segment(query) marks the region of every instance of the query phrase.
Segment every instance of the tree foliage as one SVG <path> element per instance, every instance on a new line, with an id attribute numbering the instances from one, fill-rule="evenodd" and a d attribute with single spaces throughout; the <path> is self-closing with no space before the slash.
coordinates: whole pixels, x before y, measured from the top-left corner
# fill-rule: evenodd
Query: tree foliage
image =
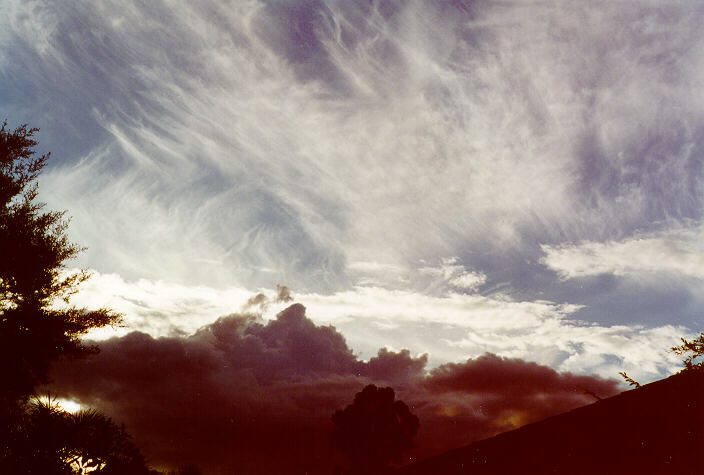
<path id="1" fill-rule="evenodd" d="M 630 377 L 624 370 L 623 372 L 619 372 L 619 374 L 625 381 L 625 382 L 637 389 L 641 387 L 641 384 L 635 380 Z"/>
<path id="2" fill-rule="evenodd" d="M 38 156 L 34 150 L 37 144 L 33 137 L 38 130 L 23 125 L 9 131 L 6 121 L 0 127 L 0 360 L 0 473 L 49 475 L 73 473 L 132 474 L 150 473 L 142 456 L 123 428 L 117 426 L 107 417 L 93 410 L 68 413 L 50 402 L 43 403 L 33 396 L 38 386 L 48 382 L 50 365 L 58 359 L 80 357 L 96 352 L 97 348 L 83 345 L 80 338 L 91 329 L 119 323 L 122 316 L 106 308 L 91 310 L 71 306 L 70 299 L 80 284 L 90 276 L 84 271 L 69 271 L 65 264 L 82 250 L 67 238 L 68 220 L 64 212 L 45 211 L 43 203 L 38 202 L 37 177 L 49 158 L 49 154 Z"/>
<path id="3" fill-rule="evenodd" d="M 332 417 L 334 428 L 331 438 L 332 445 L 346 455 L 352 468 L 359 473 L 375 473 L 382 470 L 392 462 L 401 462 L 403 451 L 413 447 L 412 441 L 419 427 L 419 421 L 404 402 L 395 399 L 395 392 L 391 387 L 379 388 L 374 385 L 368 385 L 360 392 L 356 394 L 353 403 L 341 410 L 336 411 Z"/>
<path id="4" fill-rule="evenodd" d="M 671 351 L 680 356 L 684 356 L 683 362 L 684 370 L 700 370 L 704 368 L 704 333 L 700 333 L 698 337 L 692 340 L 681 338 L 682 345 L 676 346 L 671 348 Z"/>
<path id="5" fill-rule="evenodd" d="M 119 323 L 120 315 L 107 309 L 89 310 L 70 306 L 69 299 L 76 292 L 78 285 L 89 277 L 85 271 L 68 272 L 65 262 L 76 256 L 82 249 L 70 242 L 66 234 L 68 219 L 64 212 L 45 211 L 43 203 L 37 201 L 38 190 L 37 177 L 50 155 L 37 155 L 34 150 L 37 143 L 33 138 L 37 130 L 24 125 L 9 131 L 6 121 L 0 128 L 0 248 L 1 252 L 0 267 L 0 356 L 3 362 L 0 371 L 0 379 L 3 383 L 0 392 L 0 403 L 5 406 L 27 398 L 38 385 L 46 382 L 50 363 L 62 357 L 76 357 L 95 352 L 95 348 L 83 346 L 79 338 L 91 329 Z"/>
<path id="6" fill-rule="evenodd" d="M 33 399 L 27 403 L 25 410 L 10 428 L 16 433 L 15 443 L 2 450 L 12 452 L 5 455 L 0 461 L 0 472 L 7 473 L 50 474 L 54 475 L 91 473 L 109 475 L 146 475 L 155 472 L 150 472 L 141 453 L 123 427 L 118 426 L 108 417 L 92 409 L 81 410 L 75 413 L 68 413 L 52 400 Z"/>

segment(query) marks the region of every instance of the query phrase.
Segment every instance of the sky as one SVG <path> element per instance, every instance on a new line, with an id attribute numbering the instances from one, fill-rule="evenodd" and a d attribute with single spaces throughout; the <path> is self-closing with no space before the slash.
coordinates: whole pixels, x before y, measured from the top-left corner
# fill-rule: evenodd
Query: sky
<path id="1" fill-rule="evenodd" d="M 644 383 L 674 373 L 679 361 L 667 349 L 704 329 L 704 181 L 704 5 L 693 1 L 559 1 L 195 0 L 190 2 L 121 0 L 0 0 L 0 109 L 11 127 L 25 122 L 39 129 L 40 151 L 53 153 L 40 179 L 40 196 L 50 209 L 66 209 L 72 217 L 69 237 L 88 249 L 69 265 L 93 270 L 94 276 L 73 301 L 80 305 L 113 308 L 124 313 L 126 327 L 91 334 L 105 346 L 101 362 L 109 367 L 121 347 L 194 346 L 208 359 L 226 350 L 204 339 L 222 317 L 247 320 L 243 328 L 268 329 L 294 308 L 310 325 L 342 336 L 336 345 L 353 363 L 330 371 L 344 380 L 351 369 L 383 354 L 419 363 L 426 395 L 442 371 L 460 371 L 455 365 L 479 365 L 484 359 L 555 372 L 560 377 L 618 378 L 619 370 Z M 373 377 L 368 373 L 339 386 L 325 408 L 344 402 Z M 130 409 L 107 402 L 107 395 L 74 390 L 67 396 L 109 408 L 127 418 Z M 318 381 L 319 369 L 304 365 L 306 377 Z M 409 382 L 404 399 L 422 392 Z"/>

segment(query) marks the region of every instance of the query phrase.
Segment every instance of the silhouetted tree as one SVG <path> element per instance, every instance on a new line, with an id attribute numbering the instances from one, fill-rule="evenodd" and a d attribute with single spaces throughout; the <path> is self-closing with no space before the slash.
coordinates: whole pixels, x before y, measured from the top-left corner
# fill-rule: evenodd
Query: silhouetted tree
<path id="1" fill-rule="evenodd" d="M 353 403 L 333 414 L 334 429 L 331 436 L 331 444 L 347 456 L 351 469 L 359 473 L 377 473 L 384 470 L 392 462 L 401 463 L 402 453 L 413 446 L 412 441 L 419 427 L 419 421 L 404 402 L 395 399 L 395 392 L 391 387 L 379 388 L 374 385 L 368 385 L 360 392 L 356 394 Z"/>
<path id="2" fill-rule="evenodd" d="M 704 369 L 704 333 L 700 333 L 698 337 L 692 340 L 691 341 L 681 337 L 682 345 L 673 347 L 672 346 L 671 351 L 680 356 L 686 356 L 683 360 L 684 370 L 699 370 Z"/>
<path id="3" fill-rule="evenodd" d="M 68 222 L 64 212 L 44 211 L 44 204 L 37 202 L 37 176 L 49 158 L 49 154 L 38 156 L 33 152 L 37 142 L 32 138 L 37 131 L 24 125 L 10 131 L 5 121 L 0 128 L 0 300 L 0 403 L 3 407 L 28 397 L 38 384 L 46 382 L 50 363 L 61 357 L 73 357 L 95 352 L 95 348 L 83 346 L 79 338 L 89 330 L 117 323 L 121 316 L 107 309 L 90 310 L 69 306 L 69 298 L 89 275 L 85 271 L 68 272 L 64 264 L 82 249 L 68 241 L 66 234 Z M 56 303 L 63 303 L 60 309 Z"/>
<path id="4" fill-rule="evenodd" d="M 108 418 L 93 411 L 71 415 L 52 406 L 39 404 L 30 399 L 37 386 L 47 382 L 50 364 L 60 358 L 83 356 L 98 351 L 93 347 L 84 346 L 79 338 L 91 329 L 118 323 L 122 316 L 108 309 L 89 310 L 69 305 L 70 297 L 89 275 L 83 271 L 68 272 L 64 264 L 76 255 L 82 249 L 68 241 L 66 234 L 68 222 L 64 212 L 44 211 L 44 205 L 37 201 L 37 177 L 50 155 L 37 156 L 34 151 L 37 142 L 32 138 L 37 131 L 24 125 L 11 131 L 4 122 L 0 129 L 0 473 L 17 474 L 29 473 L 44 474 L 78 473 L 89 470 L 99 473 L 142 473 L 145 467 L 143 459 L 124 431 L 116 426 Z"/>

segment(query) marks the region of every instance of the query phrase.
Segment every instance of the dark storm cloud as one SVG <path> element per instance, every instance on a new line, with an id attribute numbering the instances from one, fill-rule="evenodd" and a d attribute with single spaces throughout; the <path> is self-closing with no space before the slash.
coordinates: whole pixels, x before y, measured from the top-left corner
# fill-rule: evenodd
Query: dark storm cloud
<path id="1" fill-rule="evenodd" d="M 258 293 L 247 300 L 246 305 L 245 303 L 245 308 L 258 307 L 262 310 L 266 308 L 269 300 L 266 295 L 262 293 Z"/>
<path id="2" fill-rule="evenodd" d="M 426 386 L 433 390 L 491 394 L 506 394 L 506 380 L 512 381 L 513 392 L 529 394 L 544 390 L 546 394 L 559 392 L 571 394 L 589 389 L 598 393 L 607 394 L 613 390 L 613 383 L 607 380 L 597 381 L 587 376 L 576 376 L 569 373 L 560 374 L 548 367 L 518 359 L 503 358 L 493 355 L 486 355 L 475 359 L 471 359 L 464 363 L 448 363 L 432 370 L 425 383 Z"/>
<path id="3" fill-rule="evenodd" d="M 356 392 L 369 382 L 392 386 L 422 420 L 415 457 L 441 451 L 591 401 L 584 393 L 585 388 L 605 396 L 616 391 L 617 382 L 591 377 L 560 374 L 539 365 L 488 355 L 459 364 L 444 365 L 426 374 L 427 354 L 415 358 L 406 350 L 395 352 L 383 348 L 367 362 L 360 361 L 348 347 L 342 335 L 331 326 L 317 326 L 305 316 L 305 307 L 295 303 L 277 315 L 276 319 L 263 324 L 256 315 L 238 314 L 223 317 L 186 338 L 153 338 L 139 332 L 100 342 L 101 353 L 86 360 L 64 364 L 56 369 L 52 389 L 64 397 L 73 398 L 103 410 L 125 424 L 154 464 L 167 465 L 193 463 L 210 472 L 221 470 L 251 473 L 318 473 L 330 466 L 330 455 L 327 442 L 333 411 L 349 403 Z"/>
<path id="4" fill-rule="evenodd" d="M 424 371 L 428 358 L 428 354 L 424 354 L 414 359 L 410 354 L 409 350 L 404 349 L 397 353 L 384 348 L 380 348 L 376 356 L 371 357 L 361 373 L 376 381 L 383 381 L 391 383 L 399 382 L 401 384 L 414 383 L 424 375 Z"/>
<path id="5" fill-rule="evenodd" d="M 276 295 L 275 302 L 280 303 L 285 303 L 289 302 L 293 300 L 290 289 L 286 286 L 278 284 L 276 286 Z"/>
<path id="6" fill-rule="evenodd" d="M 361 381 L 354 376 L 362 366 L 347 347 L 342 336 L 330 327 L 317 327 L 303 315 L 303 306 L 294 305 L 279 314 L 276 320 L 264 325 L 251 315 L 234 315 L 222 318 L 187 338 L 154 338 L 136 333 L 102 342 L 98 357 L 60 368 L 55 376 L 57 389 L 64 393 L 88 401 L 125 421 L 134 435 L 155 463 L 185 464 L 195 463 L 209 469 L 220 466 L 251 472 L 256 468 L 266 474 L 268 463 L 274 463 L 278 469 L 325 463 L 315 458 L 325 456 L 325 439 L 329 415 L 360 387 Z M 307 446 L 323 448 L 309 451 Z M 269 474 L 277 471 L 269 467 Z"/>
<path id="7" fill-rule="evenodd" d="M 272 298 L 261 292 L 249 298 L 244 306 L 245 311 L 251 308 L 257 308 L 261 314 L 263 312 L 268 308 L 271 303 L 287 303 L 293 300 L 290 289 L 286 286 L 278 284 L 276 286 L 276 295 Z"/>
<path id="8" fill-rule="evenodd" d="M 427 430 L 420 439 L 428 449 L 441 450 L 439 441 L 451 440 L 457 445 L 464 444 L 566 411 L 596 400 L 595 396 L 603 398 L 615 394 L 618 385 L 615 381 L 567 373 L 559 373 L 547 367 L 515 358 L 504 358 L 491 354 L 486 354 L 475 359 L 470 359 L 463 363 L 449 363 L 432 370 L 420 385 L 427 394 L 422 412 L 426 417 Z"/>

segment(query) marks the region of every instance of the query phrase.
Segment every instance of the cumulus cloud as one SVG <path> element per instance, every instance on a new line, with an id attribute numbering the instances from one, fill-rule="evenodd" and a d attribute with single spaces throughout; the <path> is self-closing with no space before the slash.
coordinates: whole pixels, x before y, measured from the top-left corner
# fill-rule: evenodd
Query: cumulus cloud
<path id="1" fill-rule="evenodd" d="M 275 303 L 285 303 L 294 300 L 288 287 L 277 284 L 275 297 L 270 297 L 265 294 L 260 292 L 248 299 L 244 307 L 245 309 L 256 308 L 262 313 L 267 310 L 270 304 Z"/>
<path id="2" fill-rule="evenodd" d="M 659 323 L 648 327 L 639 323 L 602 325 L 578 320 L 582 306 L 541 300 L 517 300 L 499 292 L 487 296 L 454 292 L 441 280 L 445 293 L 434 295 L 413 291 L 364 286 L 333 294 L 297 293 L 297 299 L 310 309 L 312 318 L 318 325 L 335 325 L 362 359 L 374 358 L 379 348 L 409 349 L 415 354 L 427 353 L 429 368 L 479 355 L 485 352 L 529 360 L 561 370 L 612 376 L 623 370 L 642 380 L 653 380 L 671 373 L 678 364 L 666 350 L 678 342 L 680 336 L 690 336 L 691 332 L 681 325 Z M 262 289 L 254 295 L 239 286 L 220 289 L 201 286 L 192 287 L 160 281 L 154 282 L 143 279 L 131 283 L 115 275 L 96 273 L 74 297 L 74 304 L 89 307 L 107 306 L 125 314 L 125 327 L 91 332 L 90 338 L 103 339 L 137 330 L 155 337 L 188 335 L 234 309 L 259 315 L 266 321 L 272 320 L 289 302 L 291 291 L 281 285 L 274 289 Z"/>
<path id="3" fill-rule="evenodd" d="M 433 422 L 429 432 L 441 432 L 450 421 L 458 426 L 453 431 L 458 435 L 465 430 L 464 441 L 474 440 L 515 428 L 593 401 L 590 397 L 602 397 L 614 394 L 616 386 L 614 381 L 587 376 L 578 376 L 568 373 L 558 373 L 549 368 L 519 359 L 503 358 L 490 353 L 461 363 L 449 363 L 433 370 L 423 382 L 423 387 L 432 396 L 425 411 Z M 443 440 L 441 435 L 437 433 L 431 439 Z"/>
<path id="4" fill-rule="evenodd" d="M 100 342 L 101 353 L 85 360 L 62 364 L 55 369 L 52 389 L 62 397 L 96 407 L 123 421 L 153 463 L 164 467 L 195 463 L 211 474 L 221 470 L 242 472 L 293 473 L 320 473 L 328 470 L 331 462 L 327 440 L 331 427 L 330 414 L 351 401 L 353 395 L 368 383 L 392 385 L 422 421 L 414 458 L 431 454 L 593 401 L 585 389 L 606 397 L 619 389 L 617 381 L 560 373 L 534 363 L 488 355 L 460 363 L 443 365 L 427 373 L 425 355 L 415 357 L 407 350 L 396 352 L 383 348 L 367 362 L 357 359 L 335 327 L 315 325 L 305 314 L 305 307 L 295 303 L 266 323 L 253 314 L 235 314 L 223 317 L 186 337 L 154 337 L 136 332 Z"/>

